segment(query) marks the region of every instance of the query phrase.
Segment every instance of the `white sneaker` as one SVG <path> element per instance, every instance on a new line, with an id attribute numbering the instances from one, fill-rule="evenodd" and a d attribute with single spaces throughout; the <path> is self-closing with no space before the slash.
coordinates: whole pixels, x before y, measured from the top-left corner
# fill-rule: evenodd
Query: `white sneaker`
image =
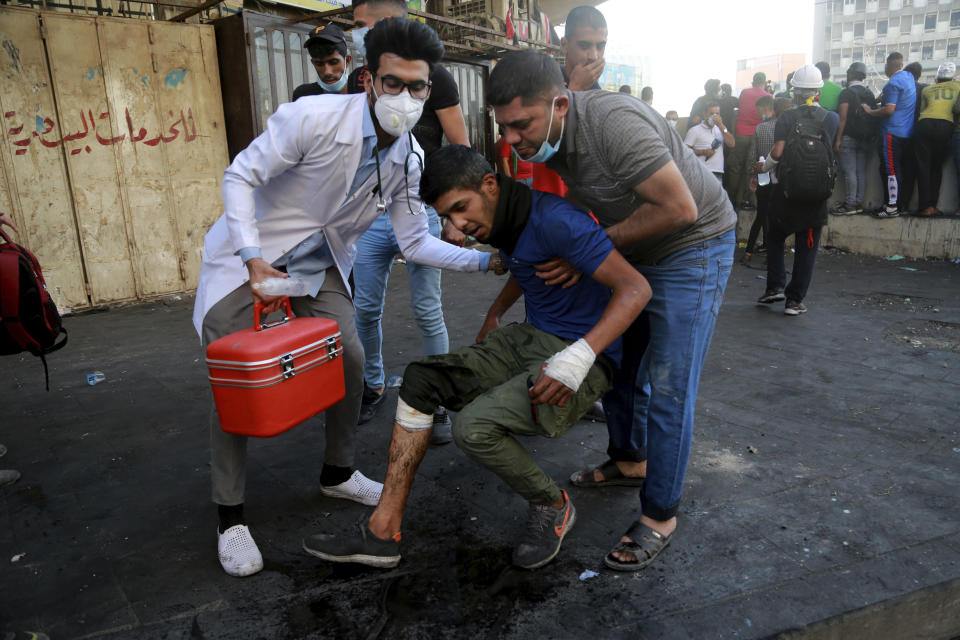
<path id="1" fill-rule="evenodd" d="M 218 533 L 218 551 L 220 562 L 226 573 L 232 576 L 241 577 L 252 575 L 262 570 L 263 562 L 261 554 L 249 531 L 248 527 L 244 525 L 234 525 L 221 534 Z"/>
<path id="2" fill-rule="evenodd" d="M 356 469 L 348 480 L 338 485 L 328 487 L 321 485 L 320 489 L 322 494 L 331 497 L 348 499 L 369 506 L 377 506 L 383 489 L 383 484 L 369 479 Z"/>

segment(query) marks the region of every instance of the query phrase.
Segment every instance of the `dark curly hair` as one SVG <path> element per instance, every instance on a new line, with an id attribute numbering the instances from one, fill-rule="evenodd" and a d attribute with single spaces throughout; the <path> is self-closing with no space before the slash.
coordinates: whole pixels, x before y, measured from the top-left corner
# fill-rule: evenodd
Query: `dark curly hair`
<path id="1" fill-rule="evenodd" d="M 407 60 L 422 60 L 427 62 L 431 70 L 444 56 L 444 47 L 439 37 L 434 29 L 421 22 L 405 18 L 389 18 L 378 21 L 365 36 L 364 40 L 368 67 L 371 72 L 377 74 L 381 56 L 386 53 L 391 53 Z"/>

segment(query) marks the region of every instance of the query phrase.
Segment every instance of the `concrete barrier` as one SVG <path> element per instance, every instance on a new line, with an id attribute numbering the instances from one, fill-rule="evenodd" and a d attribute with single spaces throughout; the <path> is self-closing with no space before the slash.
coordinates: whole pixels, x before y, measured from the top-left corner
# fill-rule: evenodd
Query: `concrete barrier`
<path id="1" fill-rule="evenodd" d="M 924 218 L 907 216 L 891 219 L 877 219 L 865 214 L 849 216 L 830 215 L 822 240 L 822 245 L 862 254 L 880 256 L 898 254 L 911 258 L 929 258 L 954 260 L 960 257 L 960 217 Z M 941 211 L 952 214 L 960 208 L 955 162 L 951 157 L 945 165 L 938 206 Z M 879 156 L 871 153 L 867 170 L 867 187 L 864 200 L 865 209 L 871 210 L 884 204 L 885 196 L 879 171 Z M 755 216 L 755 211 L 740 211 L 737 231 L 738 239 L 745 241 Z M 829 204 L 831 208 L 844 199 L 844 182 L 841 175 Z M 910 209 L 917 209 L 917 194 L 915 188 Z"/>

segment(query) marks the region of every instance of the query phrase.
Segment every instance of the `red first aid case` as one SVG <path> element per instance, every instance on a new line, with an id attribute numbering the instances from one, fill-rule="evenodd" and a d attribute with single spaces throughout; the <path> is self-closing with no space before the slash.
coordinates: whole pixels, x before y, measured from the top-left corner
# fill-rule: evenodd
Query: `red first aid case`
<path id="1" fill-rule="evenodd" d="M 294 318 L 288 297 L 284 302 L 286 318 L 274 323 L 261 323 L 262 305 L 257 301 L 254 308 L 254 326 L 225 336 L 209 344 L 206 351 L 206 361 L 222 430 L 245 436 L 270 437 L 282 433 L 340 401 L 345 396 L 341 336 L 336 321 L 324 318 Z"/>

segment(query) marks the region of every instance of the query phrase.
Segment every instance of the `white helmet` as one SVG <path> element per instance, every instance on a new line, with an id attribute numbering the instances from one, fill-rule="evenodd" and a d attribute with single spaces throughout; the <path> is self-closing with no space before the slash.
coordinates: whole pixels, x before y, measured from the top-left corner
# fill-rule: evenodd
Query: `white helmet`
<path id="1" fill-rule="evenodd" d="M 937 79 L 945 79 L 949 80 L 953 78 L 956 74 L 956 65 L 952 62 L 944 62 L 939 66 L 937 74 Z"/>
<path id="2" fill-rule="evenodd" d="M 816 66 L 807 64 L 803 66 L 794 73 L 790 83 L 793 88 L 800 89 L 817 89 L 822 88 L 823 84 L 822 76 L 820 71 Z"/>

